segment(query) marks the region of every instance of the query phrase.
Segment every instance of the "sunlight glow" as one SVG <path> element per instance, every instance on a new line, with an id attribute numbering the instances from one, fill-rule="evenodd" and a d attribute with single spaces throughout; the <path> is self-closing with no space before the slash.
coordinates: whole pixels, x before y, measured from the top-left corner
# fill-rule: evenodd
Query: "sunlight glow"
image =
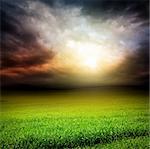
<path id="1" fill-rule="evenodd" d="M 53 52 L 55 56 L 49 62 L 49 70 L 55 73 L 61 72 L 63 75 L 66 74 L 73 77 L 85 76 L 94 75 L 93 77 L 94 79 L 97 74 L 97 78 L 105 76 L 120 66 L 126 59 L 129 55 L 133 55 L 137 48 L 139 50 L 139 41 L 137 31 L 141 29 L 140 26 L 141 22 L 132 21 L 137 19 L 136 15 L 131 16 L 123 14 L 112 18 L 111 15 L 104 21 L 103 16 L 99 15 L 98 18 L 94 17 L 91 15 L 86 15 L 82 13 L 82 8 L 79 7 L 75 8 L 70 7 L 64 8 L 47 8 L 46 10 L 44 5 L 44 13 L 47 17 L 43 19 L 43 12 L 38 11 L 41 19 L 34 18 L 30 21 L 30 25 L 36 29 L 39 33 L 40 39 L 37 41 L 44 47 L 49 50 Z M 34 9 L 41 8 L 41 5 L 37 5 Z M 91 76 L 88 78 L 92 78 Z"/>
<path id="2" fill-rule="evenodd" d="M 84 41 L 82 42 L 77 41 L 69 40 L 66 45 L 68 48 L 67 52 L 68 50 L 73 51 L 70 53 L 70 57 L 72 57 L 72 63 L 74 58 L 75 59 L 75 63 L 74 61 L 73 65 L 77 66 L 82 70 L 79 72 L 83 72 L 85 71 L 91 73 L 95 72 L 97 73 L 105 71 L 108 69 L 109 69 L 118 63 L 119 63 L 123 55 L 122 54 L 118 52 L 116 54 L 115 52 L 120 48 L 115 45 L 112 45 L 115 43 L 110 43 L 112 46 L 112 48 L 108 47 L 111 45 L 104 43 L 99 44 L 95 42 L 89 42 L 89 43 Z M 114 52 L 115 54 L 113 54 Z"/>
<path id="3" fill-rule="evenodd" d="M 96 59 L 92 58 L 90 58 L 85 61 L 85 66 L 89 67 L 91 69 L 96 69 L 97 68 L 97 64 Z"/>

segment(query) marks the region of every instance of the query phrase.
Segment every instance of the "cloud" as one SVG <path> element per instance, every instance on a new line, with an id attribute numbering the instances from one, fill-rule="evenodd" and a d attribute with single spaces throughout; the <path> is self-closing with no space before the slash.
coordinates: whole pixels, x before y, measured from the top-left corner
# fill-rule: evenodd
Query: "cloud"
<path id="1" fill-rule="evenodd" d="M 142 45 L 148 45 L 148 20 L 142 16 L 146 16 L 145 11 L 138 10 L 139 6 L 133 2 L 130 8 L 129 3 L 125 3 L 125 7 L 118 2 L 111 2 L 108 8 L 105 4 L 109 2 L 102 1 L 100 4 L 96 1 L 91 2 L 87 1 L 84 3 L 79 2 L 75 3 L 67 1 L 50 2 L 46 1 L 19 1 L 15 0 L 14 2 L 7 0 L 6 2 L 2 0 L 3 7 L 1 7 L 2 17 L 1 56 L 1 77 L 18 78 L 20 82 L 31 82 L 31 80 L 42 82 L 58 82 L 62 79 L 68 83 L 67 79 L 72 78 L 72 82 L 77 79 L 82 84 L 82 79 L 84 80 L 83 83 L 88 82 L 91 78 L 91 81 L 99 84 L 116 84 L 119 82 L 124 83 L 125 78 L 129 78 L 126 84 L 141 81 L 147 74 L 148 68 L 147 55 L 148 47 Z M 97 67 L 96 74 L 92 73 L 89 62 L 89 59 L 94 59 L 95 68 Z M 124 7 L 122 11 L 116 15 L 115 9 L 118 5 Z M 95 4 L 101 6 L 99 11 Z M 140 61 L 140 67 L 136 64 Z M 93 13 L 90 13 L 89 10 L 93 10 Z M 104 10 L 102 6 L 106 6 Z M 97 8 L 94 12 L 93 8 Z M 142 3 L 143 6 L 147 7 Z"/>
<path id="2" fill-rule="evenodd" d="M 10 3 L 4 2 L 3 3 L 3 7 L 1 8 L 2 16 L 2 25 L 1 32 L 2 30 L 1 43 L 1 69 L 2 69 L 1 73 L 4 75 L 8 75 L 7 72 L 11 72 L 8 74 L 12 74 L 11 71 L 17 70 L 17 69 L 21 71 L 16 71 L 16 73 L 18 72 L 17 76 L 21 75 L 26 71 L 24 70 L 28 71 L 28 68 L 33 68 L 38 67 L 45 64 L 49 61 L 54 57 L 54 53 L 52 52 L 50 48 L 48 49 L 39 43 L 38 38 L 39 38 L 38 33 L 33 29 L 26 25 L 26 18 L 29 17 L 26 10 L 19 5 L 14 5 Z"/>

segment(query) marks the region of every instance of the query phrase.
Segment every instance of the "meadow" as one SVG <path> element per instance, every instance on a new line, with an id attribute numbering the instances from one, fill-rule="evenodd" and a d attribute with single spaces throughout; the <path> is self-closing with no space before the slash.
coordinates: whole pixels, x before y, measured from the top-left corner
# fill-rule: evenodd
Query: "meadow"
<path id="1" fill-rule="evenodd" d="M 93 148 L 112 149 L 149 149 L 149 98 L 148 93 L 140 90 L 134 90 L 130 89 L 128 90 L 76 90 L 51 92 L 10 92 L 1 96 L 1 136 L 0 143 L 2 149 L 16 149 L 20 148 L 27 149 L 65 149 L 72 148 L 81 149 L 79 148 L 87 149 Z"/>

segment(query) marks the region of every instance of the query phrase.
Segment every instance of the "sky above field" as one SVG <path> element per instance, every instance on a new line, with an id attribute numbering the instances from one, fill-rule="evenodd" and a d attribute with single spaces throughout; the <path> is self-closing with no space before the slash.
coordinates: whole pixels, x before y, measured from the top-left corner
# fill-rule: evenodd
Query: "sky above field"
<path id="1" fill-rule="evenodd" d="M 148 1 L 140 0 L 129 1 L 127 0 L 118 1 L 94 0 L 29 0 L 24 1 L 16 0 L 1 0 L 1 8 L 0 8 L 2 17 L 1 38 L 1 73 L 2 85 L 28 84 L 35 85 L 55 86 L 60 85 L 94 85 L 98 86 L 109 85 L 143 85 L 148 83 L 149 69 L 149 36 Z"/>

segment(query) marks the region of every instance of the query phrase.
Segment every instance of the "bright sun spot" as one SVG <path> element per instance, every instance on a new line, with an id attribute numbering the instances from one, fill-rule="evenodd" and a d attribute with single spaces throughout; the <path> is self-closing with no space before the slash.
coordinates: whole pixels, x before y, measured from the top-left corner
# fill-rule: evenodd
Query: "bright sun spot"
<path id="1" fill-rule="evenodd" d="M 74 50 L 74 54 L 73 52 L 74 56 L 76 56 L 78 59 L 78 64 L 82 67 L 89 69 L 89 68 L 95 70 L 93 69 L 97 69 L 98 65 L 99 54 L 99 50 L 97 50 L 97 45 L 90 43 L 83 43 L 79 42 L 69 41 L 67 44 L 68 47 L 72 49 L 70 50 Z"/>
<path id="2" fill-rule="evenodd" d="M 92 58 L 90 58 L 85 61 L 85 66 L 86 66 L 91 69 L 96 69 L 97 68 L 97 64 L 96 59 Z"/>

